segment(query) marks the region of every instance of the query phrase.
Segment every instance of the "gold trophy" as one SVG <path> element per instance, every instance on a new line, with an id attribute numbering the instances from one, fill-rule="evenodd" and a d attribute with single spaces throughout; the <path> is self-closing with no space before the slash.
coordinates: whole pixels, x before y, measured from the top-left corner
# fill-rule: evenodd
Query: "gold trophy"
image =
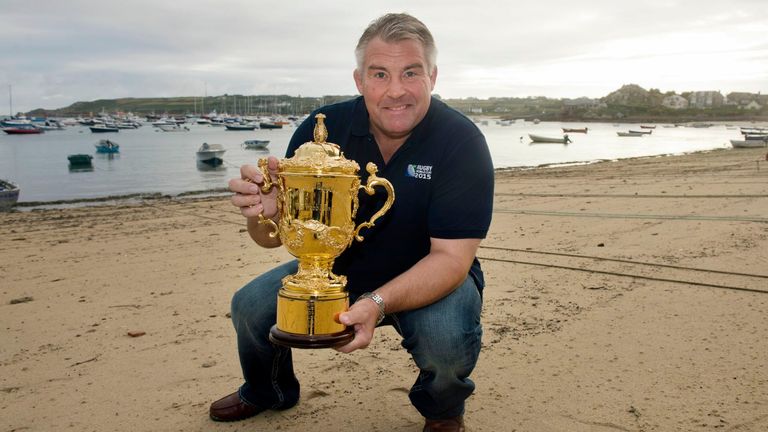
<path id="1" fill-rule="evenodd" d="M 324 348 L 344 345 L 353 339 L 355 332 L 338 321 L 338 315 L 349 308 L 349 296 L 345 289 L 346 277 L 332 273 L 333 262 L 354 240 L 361 241 L 360 229 L 374 226 L 374 222 L 391 208 L 395 196 L 391 182 L 376 176 L 377 166 L 368 162 L 366 169 L 369 175 L 366 185 L 361 186 L 358 163 L 344 157 L 338 145 L 326 142 L 328 133 L 324 123 L 325 115 L 317 114 L 313 141 L 300 146 L 293 157 L 279 160 L 277 179 L 274 183 L 268 174 L 261 189 L 266 193 L 275 185 L 278 189 L 277 205 L 278 211 L 278 223 L 259 215 L 259 223 L 271 225 L 274 229 L 269 235 L 274 238 L 278 236 L 289 252 L 298 259 L 298 273 L 283 278 L 277 301 L 277 322 L 270 332 L 270 340 L 274 343 L 295 348 Z M 375 186 L 383 186 L 389 195 L 383 207 L 368 220 L 355 227 L 355 217 L 359 205 L 358 193 L 361 188 L 369 195 L 373 195 Z M 257 161 L 262 173 L 267 173 L 267 158 Z"/>

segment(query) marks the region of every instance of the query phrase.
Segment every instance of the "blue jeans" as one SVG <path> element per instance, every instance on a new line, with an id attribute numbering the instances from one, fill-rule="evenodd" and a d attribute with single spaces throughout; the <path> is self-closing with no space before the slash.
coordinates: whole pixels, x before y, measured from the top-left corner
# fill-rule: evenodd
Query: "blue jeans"
<path id="1" fill-rule="evenodd" d="M 474 281 L 470 276 L 455 291 L 437 302 L 422 308 L 388 315 L 383 324 L 391 324 L 403 338 L 402 345 L 412 356 L 420 371 L 409 393 L 412 404 L 426 418 L 440 419 L 463 415 L 465 401 L 476 388 L 469 376 L 476 364 L 481 346 L 482 327 L 480 321 L 481 299 Z M 297 261 L 291 261 L 266 272 L 235 293 L 232 302 L 232 319 L 237 335 L 239 357 L 245 381 L 239 391 L 241 398 L 248 403 L 264 408 L 279 409 L 290 408 L 299 401 L 300 385 L 294 374 L 291 349 L 270 343 L 268 337 L 270 328 L 276 321 L 277 295 L 282 278 L 297 271 Z M 357 294 L 350 293 L 353 302 Z"/>

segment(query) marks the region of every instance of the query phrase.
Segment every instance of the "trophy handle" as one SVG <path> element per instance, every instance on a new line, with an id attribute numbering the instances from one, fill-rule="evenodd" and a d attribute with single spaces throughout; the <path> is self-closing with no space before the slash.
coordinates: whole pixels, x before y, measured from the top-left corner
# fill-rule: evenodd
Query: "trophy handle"
<path id="1" fill-rule="evenodd" d="M 374 214 L 369 221 L 361 223 L 354 231 L 354 238 L 358 241 L 363 241 L 363 237 L 359 233 L 362 228 L 369 228 L 374 226 L 374 222 L 391 208 L 395 198 L 395 193 L 392 184 L 386 179 L 376 176 L 377 168 L 375 164 L 370 161 L 366 166 L 366 171 L 370 174 L 366 185 L 361 185 L 358 189 L 364 189 L 368 195 L 372 195 L 375 193 L 374 188 L 376 186 L 380 186 L 384 187 L 388 194 L 387 199 L 381 209 Z"/>
<path id="2" fill-rule="evenodd" d="M 263 183 L 260 190 L 264 193 L 268 193 L 276 184 L 272 182 L 272 180 L 268 170 L 268 158 L 262 158 L 258 160 L 257 164 L 263 175 Z M 279 226 L 271 219 L 265 218 L 261 212 L 258 216 L 259 220 L 258 221 L 259 224 L 266 224 L 271 226 L 272 230 L 269 234 L 270 239 L 278 236 L 279 232 Z"/>

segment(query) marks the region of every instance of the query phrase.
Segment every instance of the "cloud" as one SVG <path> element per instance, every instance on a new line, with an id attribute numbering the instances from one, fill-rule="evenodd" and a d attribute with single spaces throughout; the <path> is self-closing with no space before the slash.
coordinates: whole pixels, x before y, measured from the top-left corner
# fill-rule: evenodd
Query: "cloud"
<path id="1" fill-rule="evenodd" d="M 116 3 L 84 0 L 27 2 L 8 0 L 0 10 L 0 85 L 13 85 L 15 109 L 26 110 L 38 107 L 57 108 L 81 100 L 121 97 L 235 94 L 301 94 L 307 96 L 357 93 L 350 75 L 354 66 L 353 50 L 360 33 L 371 20 L 388 11 L 413 13 L 430 27 L 438 44 L 439 77 L 436 89 L 443 97 L 543 95 L 553 97 L 602 96 L 628 81 L 668 90 L 713 89 L 765 92 L 767 83 L 768 28 L 762 21 L 768 13 L 768 3 L 754 0 L 732 0 L 726 8 L 721 1 L 655 0 L 640 2 L 542 0 L 535 2 L 429 0 L 417 2 L 393 1 L 381 5 L 347 0 L 330 2 L 206 1 L 190 0 L 180 3 L 141 0 Z"/>

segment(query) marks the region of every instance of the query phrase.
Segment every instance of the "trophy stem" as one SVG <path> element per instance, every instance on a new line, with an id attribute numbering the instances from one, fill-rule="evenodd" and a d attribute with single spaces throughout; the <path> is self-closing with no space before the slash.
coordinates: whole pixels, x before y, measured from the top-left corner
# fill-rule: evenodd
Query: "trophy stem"
<path id="1" fill-rule="evenodd" d="M 346 277 L 335 275 L 332 271 L 333 259 L 320 258 L 300 257 L 298 264 L 298 271 L 295 275 L 290 275 L 284 279 L 284 287 L 289 290 L 295 292 L 306 292 L 314 295 L 331 294 L 336 294 L 344 291 L 346 284 Z"/>

